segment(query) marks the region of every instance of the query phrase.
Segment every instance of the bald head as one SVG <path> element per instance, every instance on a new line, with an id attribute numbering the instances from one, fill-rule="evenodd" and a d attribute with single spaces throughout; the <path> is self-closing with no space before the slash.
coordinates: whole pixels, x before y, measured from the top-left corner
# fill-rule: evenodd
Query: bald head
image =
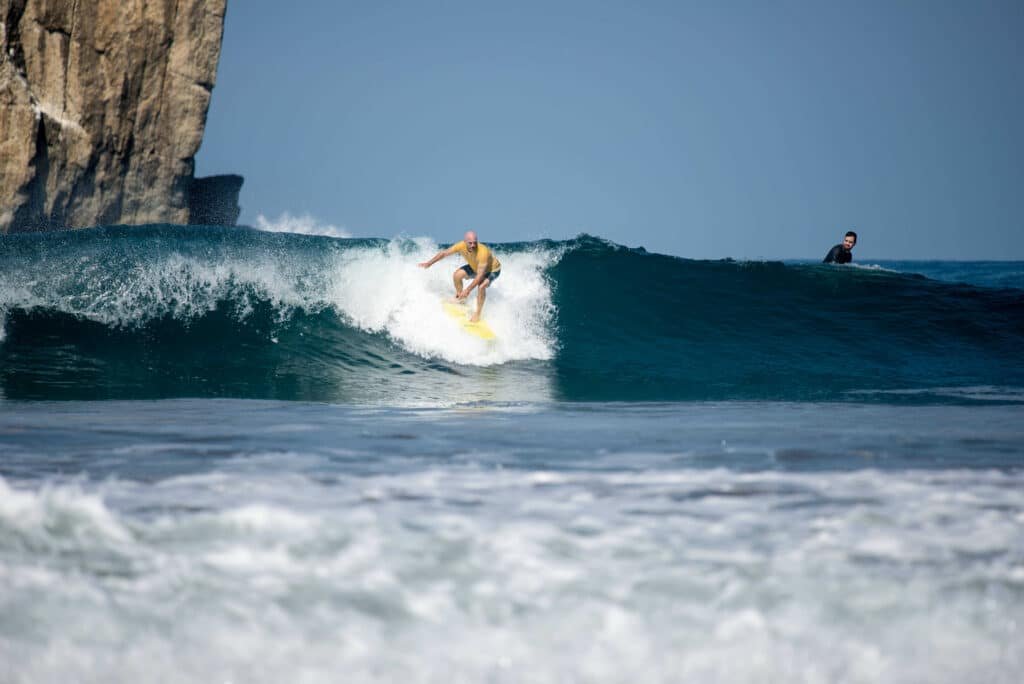
<path id="1" fill-rule="evenodd" d="M 464 240 L 469 248 L 475 248 L 477 241 L 477 235 L 475 231 L 469 230 L 464 235 Z"/>

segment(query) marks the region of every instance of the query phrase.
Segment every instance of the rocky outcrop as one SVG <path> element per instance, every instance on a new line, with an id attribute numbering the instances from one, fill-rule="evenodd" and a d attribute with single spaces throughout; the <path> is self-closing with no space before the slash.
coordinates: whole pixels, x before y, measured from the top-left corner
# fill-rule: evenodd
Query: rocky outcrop
<path id="1" fill-rule="evenodd" d="M 202 202 L 193 200 L 194 158 L 202 139 L 221 46 L 226 0 L 0 0 L 0 36 L 3 52 L 0 56 L 0 232 L 112 224 L 187 223 Z"/>

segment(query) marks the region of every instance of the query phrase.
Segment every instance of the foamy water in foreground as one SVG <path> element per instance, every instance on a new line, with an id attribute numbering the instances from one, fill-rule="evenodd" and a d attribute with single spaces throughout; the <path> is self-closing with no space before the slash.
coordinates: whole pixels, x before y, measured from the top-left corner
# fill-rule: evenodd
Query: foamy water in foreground
<path id="1" fill-rule="evenodd" d="M 394 682 L 766 682 L 1015 682 L 1024 664 L 1024 453 L 1019 406 L 919 407 L 800 404 L 531 405 L 416 411 L 243 401 L 176 401 L 0 404 L 0 682 Z"/>

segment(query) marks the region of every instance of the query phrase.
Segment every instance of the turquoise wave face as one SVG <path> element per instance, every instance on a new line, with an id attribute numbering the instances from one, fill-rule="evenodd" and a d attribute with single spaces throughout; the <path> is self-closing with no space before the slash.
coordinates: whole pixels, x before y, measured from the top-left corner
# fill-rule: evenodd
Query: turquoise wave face
<path id="1" fill-rule="evenodd" d="M 465 335 L 440 311 L 440 299 L 450 293 L 454 258 L 425 271 L 415 266 L 439 247 L 427 239 L 353 240 L 231 229 L 149 226 L 0 238 L 0 391 L 9 399 L 210 397 L 219 396 L 412 405 L 560 400 L 664 401 L 695 400 L 1017 401 L 1024 399 L 1024 291 L 944 282 L 895 271 L 795 264 L 688 260 L 632 250 L 586 235 L 568 242 L 543 241 L 495 246 L 504 263 L 502 277 L 490 292 L 484 315 L 500 338 L 492 344 Z"/>
<path id="2" fill-rule="evenodd" d="M 817 265 L 691 261 L 587 243 L 568 251 L 552 272 L 558 291 L 561 351 L 557 371 L 567 395 L 592 399 L 829 399 L 884 391 L 891 400 L 899 390 L 1021 384 L 1024 368 L 1019 350 L 1024 339 L 1024 292 L 946 283 L 897 272 Z"/>

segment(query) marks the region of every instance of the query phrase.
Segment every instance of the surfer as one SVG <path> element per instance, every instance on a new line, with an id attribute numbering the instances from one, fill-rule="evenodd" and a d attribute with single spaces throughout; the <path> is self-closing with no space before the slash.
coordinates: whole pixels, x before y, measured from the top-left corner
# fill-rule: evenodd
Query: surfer
<path id="1" fill-rule="evenodd" d="M 475 231 L 466 231 L 463 240 L 438 253 L 428 261 L 420 263 L 420 267 L 426 269 L 445 257 L 459 253 L 467 262 L 453 273 L 453 282 L 455 289 L 455 300 L 464 301 L 475 287 L 478 291 L 476 312 L 470 317 L 470 321 L 479 322 L 486 297 L 486 290 L 500 275 L 501 264 L 488 247 L 478 241 Z M 463 282 L 467 278 L 474 278 L 469 286 L 464 289 Z"/>
<path id="2" fill-rule="evenodd" d="M 822 263 L 832 263 L 844 264 L 852 262 L 852 250 L 857 241 L 857 234 L 853 231 L 848 231 L 845 235 L 842 243 L 836 245 L 828 252 Z"/>

